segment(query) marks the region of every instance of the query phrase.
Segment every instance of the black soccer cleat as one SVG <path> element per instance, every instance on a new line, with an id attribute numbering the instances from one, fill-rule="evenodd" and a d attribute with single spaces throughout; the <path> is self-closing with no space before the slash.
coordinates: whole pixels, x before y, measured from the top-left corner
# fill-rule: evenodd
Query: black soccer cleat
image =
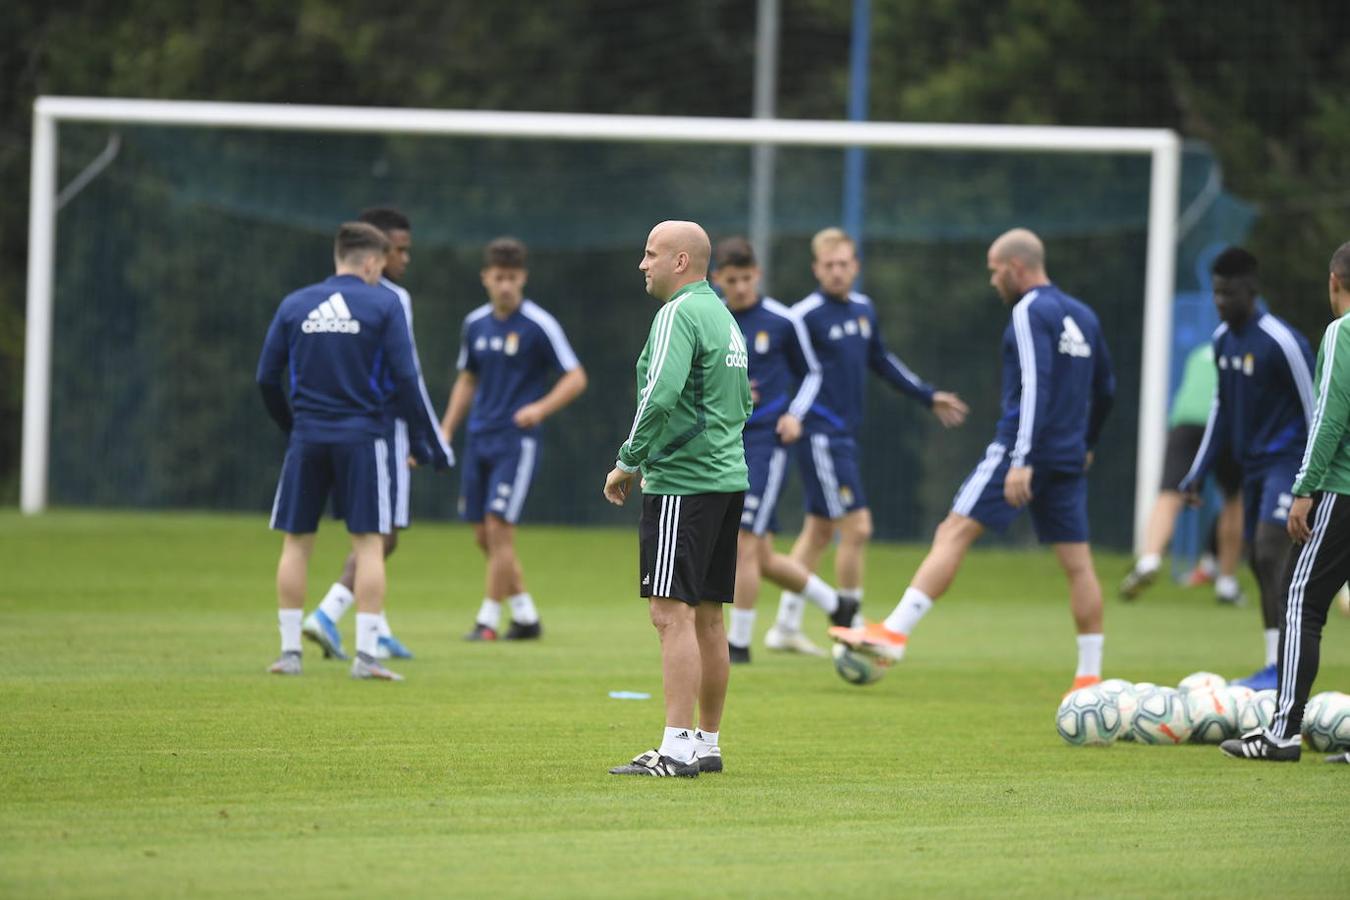
<path id="1" fill-rule="evenodd" d="M 508 641 L 519 640 L 536 640 L 540 638 L 542 633 L 541 623 L 537 621 L 528 625 L 519 623 L 513 620 L 503 639 Z"/>
<path id="2" fill-rule="evenodd" d="M 853 627 L 855 619 L 860 611 L 861 604 L 860 600 L 839 596 L 836 611 L 829 616 L 832 625 L 842 627 Z"/>
<path id="3" fill-rule="evenodd" d="M 750 651 L 749 647 L 740 647 L 729 643 L 728 647 L 730 663 L 735 664 L 747 664 L 751 662 Z"/>
<path id="4" fill-rule="evenodd" d="M 1298 740 L 1288 743 L 1277 742 L 1266 729 L 1258 729 L 1246 733 L 1241 738 L 1225 740 L 1220 745 L 1220 750 L 1232 758 L 1281 762 L 1298 762 L 1301 755 L 1301 748 Z"/>
<path id="5" fill-rule="evenodd" d="M 723 762 L 719 747 L 713 747 L 708 750 L 706 755 L 696 757 L 696 761 L 701 773 L 721 773 L 723 770 Z"/>
<path id="6" fill-rule="evenodd" d="M 1118 591 L 1122 600 L 1131 601 L 1135 599 L 1154 583 L 1157 575 L 1157 570 L 1150 572 L 1141 572 L 1136 568 L 1132 567 L 1120 584 Z"/>
<path id="7" fill-rule="evenodd" d="M 497 632 L 493 629 L 480 623 L 476 623 L 472 631 L 465 634 L 463 639 L 466 641 L 496 641 L 498 638 Z"/>
<path id="8" fill-rule="evenodd" d="M 660 754 L 658 749 L 653 749 L 634 758 L 631 763 L 614 767 L 609 770 L 610 774 L 664 777 L 697 777 L 700 772 L 700 764 L 697 759 L 682 763 Z"/>

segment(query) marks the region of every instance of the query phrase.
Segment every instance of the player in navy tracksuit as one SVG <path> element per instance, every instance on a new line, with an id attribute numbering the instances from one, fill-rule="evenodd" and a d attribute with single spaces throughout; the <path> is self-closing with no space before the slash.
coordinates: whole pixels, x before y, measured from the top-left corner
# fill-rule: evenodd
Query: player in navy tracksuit
<path id="1" fill-rule="evenodd" d="M 1004 375 L 1001 418 L 985 457 L 957 492 L 951 512 L 939 526 L 931 549 L 896 608 L 885 621 L 856 629 L 830 629 L 836 640 L 855 646 L 861 643 L 894 660 L 901 659 L 911 630 L 952 583 L 968 548 L 988 527 L 1001 531 L 1027 506 L 1040 542 L 1051 543 L 1068 579 L 1079 649 L 1074 688 L 1100 682 L 1102 646 L 1102 593 L 1092 563 L 1088 532 L 1086 473 L 1098 435 L 1114 398 L 1114 377 L 1098 319 L 1091 309 L 1053 285 L 1045 272 L 1043 245 L 1033 232 L 1016 228 L 997 239 L 987 252 L 991 282 L 1013 313 L 1003 339 Z"/>
<path id="2" fill-rule="evenodd" d="M 495 640 L 498 636 L 503 601 L 510 605 L 511 624 L 504 636 L 507 640 L 538 639 L 541 635 L 540 619 L 515 551 L 514 536 L 538 463 L 538 425 L 581 395 L 587 385 L 587 376 L 556 318 L 522 294 L 528 278 L 525 244 L 505 236 L 491 241 L 485 249 L 481 278 L 490 300 L 465 317 L 457 365 L 459 371 L 441 427 L 447 442 L 467 415 L 469 433 L 461 464 L 460 516 L 474 525 L 476 542 L 487 560 L 485 596 L 467 640 Z"/>
<path id="3" fill-rule="evenodd" d="M 357 652 L 352 677 L 400 680 L 375 660 L 385 588 L 384 539 L 394 528 L 394 495 L 386 434 L 392 410 L 409 421 L 412 455 L 439 468 L 450 465 L 450 454 L 419 394 L 417 370 L 404 313 L 395 295 L 378 284 L 390 242 L 380 230 L 366 223 L 346 223 L 335 237 L 336 275 L 284 298 L 269 328 L 257 370 L 257 379 L 270 414 L 290 437 L 272 511 L 271 527 L 286 533 L 277 578 L 282 655 L 269 671 L 277 674 L 300 675 L 301 625 L 308 563 L 320 517 L 331 493 L 334 514 L 345 519 L 356 558 Z"/>
<path id="4" fill-rule="evenodd" d="M 894 388 L 930 408 L 945 427 L 962 423 L 969 409 L 955 394 L 935 390 L 906 367 L 882 342 L 875 311 L 868 297 L 849 290 L 860 270 L 853 241 L 839 228 L 827 228 L 813 237 L 813 271 L 821 287 L 791 308 L 803 324 L 822 370 L 821 386 L 805 418 L 803 439 L 798 443 L 797 458 L 803 481 L 807 514 L 802 531 L 794 545 L 791 556 L 813 572 L 837 529 L 840 541 L 836 552 L 836 580 L 839 596 L 860 605 L 862 601 L 864 548 L 872 533 L 872 522 L 858 467 L 857 431 L 862 422 L 868 370 L 879 376 Z M 819 652 L 800 632 L 803 603 L 801 597 L 786 591 L 781 599 L 777 621 L 764 638 L 769 648 Z"/>
<path id="5" fill-rule="evenodd" d="M 748 373 L 755 407 L 744 428 L 744 445 L 749 481 L 739 530 L 735 596 L 728 636 L 730 658 L 733 663 L 748 663 L 757 597 L 762 576 L 814 602 L 838 623 L 851 623 L 858 603 L 840 599 L 830 586 L 791 557 L 775 552 L 772 539 L 778 529 L 777 504 L 787 474 L 789 447 L 801 437 L 803 421 L 820 388 L 820 368 L 801 322 L 783 304 L 759 294 L 760 272 L 751 245 L 742 237 L 732 237 L 719 242 L 715 255 L 716 267 L 712 278 L 742 332 L 748 353 Z"/>
<path id="6" fill-rule="evenodd" d="M 1313 409 L 1313 356 L 1306 338 L 1277 317 L 1258 308 L 1258 263 L 1248 251 L 1233 246 L 1217 256 L 1212 266 L 1214 299 L 1221 321 L 1212 338 L 1219 383 L 1206 432 L 1191 469 L 1179 488 L 1193 495 L 1223 450 L 1227 450 L 1242 469 L 1244 509 L 1244 536 L 1249 552 L 1249 559 L 1260 586 L 1265 637 L 1265 666 L 1239 683 L 1260 691 L 1278 686 L 1277 664 L 1283 593 L 1281 581 L 1292 546 L 1286 530 L 1294 480 L 1300 466 Z"/>

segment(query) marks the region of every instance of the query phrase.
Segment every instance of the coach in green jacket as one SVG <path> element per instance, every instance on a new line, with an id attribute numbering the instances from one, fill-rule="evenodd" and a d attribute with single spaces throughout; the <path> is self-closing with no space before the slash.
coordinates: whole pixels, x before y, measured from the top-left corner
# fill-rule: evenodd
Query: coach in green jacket
<path id="1" fill-rule="evenodd" d="M 743 426 L 752 410 L 746 346 L 740 328 L 706 281 L 711 248 L 707 234 L 694 222 L 666 221 L 650 231 L 641 265 L 648 293 L 664 304 L 656 315 L 637 365 L 637 408 L 631 429 L 604 484 L 605 498 L 621 506 L 635 478 L 641 472 L 644 493 L 640 535 L 640 595 L 649 600 L 651 618 L 661 640 L 666 726 L 661 745 L 610 771 L 614 774 L 690 777 L 723 770 L 718 738 L 730 667 L 721 604 L 733 602 L 739 522 L 748 481 L 743 448 Z"/>

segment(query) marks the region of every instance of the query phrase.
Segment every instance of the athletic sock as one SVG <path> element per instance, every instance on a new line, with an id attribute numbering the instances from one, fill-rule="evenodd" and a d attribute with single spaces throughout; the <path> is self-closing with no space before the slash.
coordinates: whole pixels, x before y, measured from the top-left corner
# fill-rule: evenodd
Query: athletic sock
<path id="1" fill-rule="evenodd" d="M 378 616 L 378 637 L 383 638 L 392 637 L 392 633 L 385 614 L 383 611 Z"/>
<path id="2" fill-rule="evenodd" d="M 295 652 L 301 652 L 301 626 L 304 613 L 302 609 L 278 609 L 278 618 L 282 653 Z"/>
<path id="3" fill-rule="evenodd" d="M 1278 664 L 1279 641 L 1280 629 L 1265 629 L 1264 634 L 1266 655 L 1265 656 L 1265 666 L 1273 666 Z"/>
<path id="4" fill-rule="evenodd" d="M 710 732 L 696 729 L 694 733 L 695 753 L 697 757 L 707 756 L 709 752 L 719 746 L 719 740 L 720 732 Z"/>
<path id="5" fill-rule="evenodd" d="M 1206 553 L 1199 558 L 1196 568 L 1203 574 L 1209 577 L 1214 577 L 1217 571 L 1217 560 L 1214 555 Z"/>
<path id="6" fill-rule="evenodd" d="M 664 736 L 658 752 L 662 755 L 686 764 L 695 758 L 695 743 L 692 736 L 693 728 L 665 727 Z"/>
<path id="7" fill-rule="evenodd" d="M 523 625 L 531 625 L 539 622 L 539 616 L 531 595 L 527 591 L 511 596 L 507 599 L 511 609 L 511 617 L 514 622 Z"/>
<path id="8" fill-rule="evenodd" d="M 379 614 L 363 613 L 358 611 L 356 615 L 356 644 L 357 652 L 371 657 L 375 656 L 378 647 L 379 629 Z"/>
<path id="9" fill-rule="evenodd" d="M 486 597 L 483 601 L 476 619 L 477 624 L 482 625 L 495 631 L 499 629 L 501 613 L 501 602 Z"/>
<path id="10" fill-rule="evenodd" d="M 1135 572 L 1141 575 L 1148 575 L 1157 572 L 1161 564 L 1161 559 L 1159 554 L 1150 553 L 1140 556 L 1135 565 Z"/>
<path id="11" fill-rule="evenodd" d="M 351 590 L 340 583 L 334 583 L 330 588 L 318 607 L 332 622 L 337 623 L 345 614 L 354 602 L 354 596 Z"/>
<path id="12" fill-rule="evenodd" d="M 893 612 L 884 621 L 884 627 L 889 631 L 907 636 L 924 616 L 930 611 L 934 604 L 933 600 L 917 588 L 910 586 L 906 590 Z"/>
<path id="13" fill-rule="evenodd" d="M 1215 581 L 1215 588 L 1216 596 L 1225 599 L 1231 599 L 1237 596 L 1240 592 L 1239 583 L 1237 577 L 1232 575 L 1219 575 Z"/>
<path id="14" fill-rule="evenodd" d="M 745 610 L 733 607 L 730 613 L 730 627 L 728 633 L 728 644 L 741 648 L 747 648 L 751 644 L 753 633 L 753 627 L 756 616 L 755 609 Z"/>
<path id="15" fill-rule="evenodd" d="M 1104 634 L 1081 634 L 1077 636 L 1078 654 L 1078 664 L 1075 677 L 1091 676 L 1100 677 L 1102 670 L 1102 662 Z"/>
<path id="16" fill-rule="evenodd" d="M 804 600 L 800 594 L 788 591 L 783 591 L 780 596 L 780 600 L 775 624 L 783 630 L 790 632 L 799 631 L 804 612 Z"/>
<path id="17" fill-rule="evenodd" d="M 837 593 L 817 575 L 811 574 L 800 595 L 824 611 L 827 615 L 831 615 L 837 610 L 840 597 L 845 596 L 847 592 L 841 589 Z"/>

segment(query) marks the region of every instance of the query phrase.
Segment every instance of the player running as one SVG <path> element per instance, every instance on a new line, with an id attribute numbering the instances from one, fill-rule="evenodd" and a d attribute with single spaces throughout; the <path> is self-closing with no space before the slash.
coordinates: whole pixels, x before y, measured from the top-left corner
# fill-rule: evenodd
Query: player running
<path id="1" fill-rule="evenodd" d="M 1214 300 L 1221 322 L 1212 339 L 1218 370 L 1218 386 L 1206 431 L 1189 473 L 1179 486 L 1183 493 L 1195 494 L 1222 451 L 1228 451 L 1241 467 L 1244 504 L 1244 536 L 1260 590 L 1265 643 L 1265 666 L 1237 683 L 1257 690 L 1276 689 L 1283 584 L 1280 580 L 1293 547 L 1285 530 L 1293 497 L 1289 490 L 1298 472 L 1314 406 L 1311 349 L 1305 338 L 1277 317 L 1258 308 L 1258 262 L 1252 254 L 1240 247 L 1231 247 L 1216 257 L 1212 266 Z"/>
<path id="2" fill-rule="evenodd" d="M 1026 506 L 1040 542 L 1051 544 L 1069 583 L 1071 608 L 1077 629 L 1078 664 L 1073 685 L 1075 689 L 1101 681 L 1103 603 L 1088 541 L 1086 473 L 1097 438 L 1114 399 L 1114 375 L 1096 314 L 1051 283 L 1045 269 L 1043 244 L 1033 232 L 1016 228 L 1000 236 L 989 248 L 987 261 L 993 287 L 1013 312 L 1003 338 L 1004 371 L 1001 418 L 984 458 L 958 490 L 950 513 L 938 527 L 931 549 L 893 612 L 884 621 L 859 628 L 830 628 L 834 640 L 855 647 L 863 646 L 890 660 L 902 659 L 911 631 L 951 585 L 971 545 L 988 527 L 1002 532 Z"/>
<path id="3" fill-rule="evenodd" d="M 362 212 L 359 220 L 379 228 L 389 241 L 390 247 L 385 260 L 384 271 L 379 283 L 397 297 L 403 309 L 417 373 L 417 387 L 423 404 L 428 413 L 434 416 L 417 355 L 410 293 L 400 284 L 411 260 L 411 223 L 405 215 L 393 208 L 373 208 Z M 303 622 L 302 633 L 322 649 L 325 658 L 347 659 L 337 625 L 354 602 L 356 554 L 349 554 L 338 582 L 334 583 L 316 609 Z M 384 539 L 384 553 L 386 560 L 398 546 L 398 531 L 410 527 L 410 494 L 409 435 L 407 419 L 394 416 L 391 421 L 387 440 L 394 496 L 393 529 Z M 378 658 L 412 658 L 412 653 L 392 633 L 383 610 L 379 619 Z"/>
<path id="4" fill-rule="evenodd" d="M 798 444 L 797 458 L 803 481 L 807 513 L 802 530 L 791 551 L 791 558 L 813 573 L 837 530 L 839 538 L 835 561 L 837 594 L 851 606 L 862 606 L 864 551 L 872 532 L 872 521 L 861 479 L 858 458 L 857 435 L 864 413 L 866 372 L 869 368 L 894 388 L 930 408 L 945 427 L 962 424 L 969 410 L 957 395 L 933 389 L 884 347 L 871 299 L 850 289 L 860 271 L 853 240 L 839 228 L 826 228 L 812 238 L 813 270 L 820 288 L 792 307 L 792 314 L 802 322 L 822 370 L 821 386 L 805 418 L 803 440 Z M 766 647 L 818 654 L 822 652 L 800 632 L 805 603 L 799 594 L 783 592 L 775 625 L 765 634 Z"/>
<path id="5" fill-rule="evenodd" d="M 523 293 L 528 278 L 526 245 L 511 237 L 501 237 L 486 245 L 481 279 L 490 301 L 471 312 L 464 320 L 457 366 L 459 371 L 442 423 L 442 434 L 448 443 L 467 415 L 468 437 L 461 466 L 460 516 L 473 524 L 476 542 L 486 558 L 486 591 L 475 622 L 465 640 L 490 641 L 498 638 L 503 601 L 510 604 L 511 625 L 504 637 L 508 640 L 538 639 L 542 633 L 540 618 L 516 554 L 514 538 L 538 461 L 539 426 L 585 391 L 588 378 L 557 320 Z M 563 373 L 551 387 L 548 382 L 555 370 Z"/>
<path id="6" fill-rule="evenodd" d="M 777 504 L 786 474 L 788 449 L 802 434 L 802 421 L 816 396 L 820 382 L 820 368 L 803 327 L 780 302 L 759 294 L 760 272 L 750 243 L 739 236 L 719 242 L 713 279 L 741 330 L 748 352 L 748 372 L 755 409 L 744 427 L 744 446 L 750 484 L 740 522 L 735 598 L 728 637 L 730 660 L 734 663 L 749 663 L 755 608 L 762 576 L 791 591 L 805 595 L 828 613 L 835 624 L 851 624 L 858 609 L 857 601 L 838 598 L 833 589 L 797 561 L 774 550 L 773 535 L 778 531 Z"/>
<path id="7" fill-rule="evenodd" d="M 444 468 L 451 460 L 420 390 L 417 367 L 403 308 L 393 293 L 378 284 L 391 243 L 377 227 L 357 222 L 342 225 L 335 240 L 336 275 L 284 298 L 269 328 L 256 374 L 268 412 L 290 437 L 271 516 L 271 527 L 286 533 L 277 575 L 281 655 L 268 671 L 282 675 L 301 674 L 301 625 L 308 567 L 319 519 L 331 492 L 335 515 L 345 518 L 356 562 L 354 589 L 357 611 L 357 655 L 350 672 L 355 679 L 403 680 L 376 660 L 385 590 L 385 537 L 393 532 L 395 515 L 387 430 L 392 407 L 410 424 L 410 451 L 418 461 Z"/>

